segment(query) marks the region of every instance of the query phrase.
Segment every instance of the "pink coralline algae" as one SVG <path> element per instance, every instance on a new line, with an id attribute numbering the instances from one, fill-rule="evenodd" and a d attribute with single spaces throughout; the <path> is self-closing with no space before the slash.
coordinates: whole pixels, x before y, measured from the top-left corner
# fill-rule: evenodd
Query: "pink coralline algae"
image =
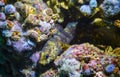
<path id="1" fill-rule="evenodd" d="M 55 64 L 58 66 L 60 66 L 60 68 L 59 68 L 61 71 L 66 69 L 70 69 L 72 66 L 68 67 L 68 66 L 67 64 L 65 68 L 64 62 L 65 64 L 67 60 L 68 62 L 68 59 L 73 60 L 71 59 L 75 59 L 80 62 L 80 67 L 76 68 L 80 71 L 76 71 L 79 72 L 79 75 L 90 76 L 93 74 L 95 74 L 99 72 L 102 72 L 102 76 L 103 74 L 105 77 L 105 73 L 114 73 L 112 72 L 116 69 L 113 68 L 117 67 L 117 56 L 114 55 L 114 56 L 107 53 L 107 54 L 102 50 L 101 50 L 93 45 L 92 45 L 88 43 L 83 43 L 85 44 L 75 45 L 72 46 L 67 50 L 59 57 L 57 57 L 59 58 L 55 60 Z M 71 71 L 69 72 L 68 70 L 68 73 L 74 72 L 75 71 Z M 75 67 L 74 63 L 73 63 L 73 67 Z M 98 75 L 94 76 L 97 77 L 97 76 Z M 64 69 L 63 68 L 64 65 Z"/>

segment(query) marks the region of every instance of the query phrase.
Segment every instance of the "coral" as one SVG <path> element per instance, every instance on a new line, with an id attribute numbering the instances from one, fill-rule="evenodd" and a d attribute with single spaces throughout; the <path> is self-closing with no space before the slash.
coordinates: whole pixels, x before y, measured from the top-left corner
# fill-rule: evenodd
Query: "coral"
<path id="1" fill-rule="evenodd" d="M 29 4 L 24 4 L 20 2 L 17 2 L 13 5 L 15 5 L 16 9 L 18 9 L 18 13 L 19 11 L 20 13 L 23 17 L 26 17 L 30 14 L 35 14 L 35 10 L 36 10 L 34 7 Z"/>
<path id="2" fill-rule="evenodd" d="M 59 16 L 63 23 L 63 21 L 67 18 L 63 18 L 67 15 L 69 16 L 68 19 L 71 18 L 69 19 L 74 19 L 72 18 L 76 19 L 80 19 L 83 15 L 85 16 L 89 16 L 93 13 L 91 12 L 95 12 L 96 14 L 96 10 L 93 10 L 97 8 L 98 4 L 97 0 L 64 0 L 66 1 L 62 0 L 61 1 L 57 0 L 55 1 L 51 0 L 47 0 L 46 2 L 48 5 L 50 7 L 54 10 L 52 11 L 56 13 L 60 15 Z M 84 15 L 81 14 L 82 12 L 83 14 Z"/>
<path id="3" fill-rule="evenodd" d="M 11 4 L 9 4 L 5 6 L 5 13 L 8 14 L 15 13 L 16 12 L 16 8 Z"/>
<path id="4" fill-rule="evenodd" d="M 120 27 L 119 23 L 120 1 L 118 0 L 0 0 L 0 57 L 0 76 L 5 77 L 39 77 L 54 77 L 120 77 L 120 58 L 119 37 L 120 33 L 119 32 L 119 27 Z M 76 45 L 76 43 L 79 44 L 80 45 Z M 88 42 L 90 43 L 83 43 Z M 117 42 L 117 47 L 116 45 Z"/>
<path id="5" fill-rule="evenodd" d="M 12 34 L 10 34 L 12 33 L 7 30 L 3 30 L 2 32 L 3 36 L 7 37 L 11 37 Z"/>
<path id="6" fill-rule="evenodd" d="M 112 53 L 117 56 L 120 56 L 120 48 L 118 47 L 119 48 L 115 48 Z"/>
<path id="7" fill-rule="evenodd" d="M 81 75 L 77 72 L 75 71 L 78 70 L 80 67 L 80 62 L 73 58 L 68 59 L 70 58 L 67 59 L 63 60 L 65 59 L 62 60 L 63 64 L 59 65 L 62 66 L 58 69 L 59 71 L 58 72 L 63 70 L 69 73 L 69 77 L 78 77 Z M 75 75 L 76 75 L 77 76 L 75 76 Z"/>
<path id="8" fill-rule="evenodd" d="M 95 0 L 90 0 L 89 4 L 92 9 L 97 7 L 97 1 Z"/>
<path id="9" fill-rule="evenodd" d="M 4 6 L 6 2 L 6 0 L 1 0 L 0 2 L 0 6 Z"/>
<path id="10" fill-rule="evenodd" d="M 104 14 L 106 17 L 113 16 L 119 13 L 120 11 L 120 1 L 118 0 L 104 0 L 102 4 L 99 6 L 103 9 L 104 13 Z"/>
<path id="11" fill-rule="evenodd" d="M 84 14 L 82 15 L 87 16 L 91 15 L 91 9 L 89 5 L 83 5 L 80 7 L 80 11 Z"/>
<path id="12" fill-rule="evenodd" d="M 92 74 L 96 74 L 97 77 L 100 74 L 104 76 L 105 76 L 107 75 L 103 72 L 105 71 L 107 73 L 113 73 L 113 72 L 115 69 L 117 62 L 118 62 L 116 57 L 118 56 L 116 54 L 115 56 L 104 52 L 104 51 L 99 49 L 93 45 L 92 45 L 88 43 L 83 43 L 85 44 L 75 45 L 74 45 L 69 48 L 59 57 L 54 61 L 55 65 L 60 67 L 57 69 L 59 69 L 58 72 L 63 70 L 68 72 L 70 77 L 70 73 L 77 71 L 75 72 L 79 73 L 79 75 L 75 77 L 83 76 L 81 75 L 87 76 L 91 76 Z M 71 70 L 71 69 L 73 65 L 74 69 Z M 71 61 L 76 60 L 73 62 Z M 78 64 L 73 64 L 76 63 Z M 75 66 L 78 65 L 77 67 Z"/>
<path id="13" fill-rule="evenodd" d="M 57 1 L 51 0 L 46 0 L 47 5 L 52 8 L 54 13 L 57 14 L 58 14 L 59 17 L 58 22 L 61 23 L 64 21 L 64 16 L 63 18 L 64 14 L 63 16 L 64 12 L 62 12 L 62 9 L 66 10 L 70 10 L 73 6 L 76 10 L 77 6 L 76 8 L 76 3 L 78 3 L 78 1 L 76 0 L 60 0 L 62 1 L 56 0 Z M 72 14 L 70 12 L 67 13 Z M 77 12 L 79 12 L 78 10 Z M 77 19 L 77 16 L 76 17 Z"/>
<path id="14" fill-rule="evenodd" d="M 5 5 L 4 9 L 0 14 L 0 28 L 3 29 L 2 33 L 3 33 L 2 35 L 7 38 L 7 44 L 11 45 L 16 51 L 21 52 L 27 50 L 28 47 L 28 50 L 31 50 L 34 46 L 35 48 L 36 42 L 40 42 L 49 39 L 56 31 L 54 30 L 58 30 L 55 27 L 55 23 L 59 17 L 58 18 L 57 14 L 54 14 L 52 9 L 48 7 L 47 6 L 42 0 L 41 1 L 37 0 L 38 1 L 21 0 L 23 1 L 18 1 L 13 4 L 9 4 Z M 36 41 L 31 41 L 31 39 L 33 39 Z M 19 47 L 21 48 L 20 50 L 18 49 Z M 20 46 L 15 46 L 18 45 Z"/>

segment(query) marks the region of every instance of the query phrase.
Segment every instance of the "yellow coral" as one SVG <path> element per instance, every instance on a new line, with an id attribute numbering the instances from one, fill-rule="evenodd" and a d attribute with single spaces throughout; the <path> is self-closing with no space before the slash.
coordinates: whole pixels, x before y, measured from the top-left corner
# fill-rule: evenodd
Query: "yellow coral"
<path id="1" fill-rule="evenodd" d="M 23 8 L 23 12 L 24 11 L 26 16 L 28 16 L 30 14 L 34 14 L 35 12 L 35 8 L 28 4 L 24 4 Z"/>
<path id="2" fill-rule="evenodd" d="M 107 46 L 105 50 L 105 53 L 108 55 L 120 56 L 120 47 L 116 48 L 113 50 L 114 49 L 110 46 Z"/>
<path id="3" fill-rule="evenodd" d="M 53 14 L 52 17 L 52 19 L 56 21 L 59 17 L 59 15 L 57 14 Z"/>
<path id="4" fill-rule="evenodd" d="M 115 54 L 115 55 L 120 57 L 120 47 L 116 48 L 113 50 L 113 54 Z"/>
<path id="5" fill-rule="evenodd" d="M 107 46 L 105 50 L 105 53 L 111 55 L 113 55 L 113 48 L 111 46 Z"/>
<path id="6" fill-rule="evenodd" d="M 70 8 L 68 6 L 65 2 L 61 2 L 60 4 L 62 8 L 66 9 Z"/>

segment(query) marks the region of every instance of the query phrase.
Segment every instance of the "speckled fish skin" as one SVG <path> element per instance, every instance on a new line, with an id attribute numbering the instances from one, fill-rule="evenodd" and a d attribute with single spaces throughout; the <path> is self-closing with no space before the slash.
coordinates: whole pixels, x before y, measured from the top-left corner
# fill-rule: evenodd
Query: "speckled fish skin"
<path id="1" fill-rule="evenodd" d="M 70 42 L 73 38 L 74 35 L 73 35 L 77 25 L 77 22 L 71 22 L 73 23 L 68 23 L 68 24 L 64 30 L 63 30 L 59 28 L 59 30 L 57 34 L 53 36 L 54 37 L 47 41 L 47 42 L 44 46 L 41 53 L 45 53 L 44 56 L 44 58 L 46 54 L 47 55 L 49 56 L 43 60 L 45 61 L 41 60 L 43 59 L 41 56 L 40 63 L 45 65 L 46 64 L 47 64 L 53 60 L 62 52 L 62 48 L 61 44 L 64 43 L 69 44 L 67 43 L 71 43 Z"/>

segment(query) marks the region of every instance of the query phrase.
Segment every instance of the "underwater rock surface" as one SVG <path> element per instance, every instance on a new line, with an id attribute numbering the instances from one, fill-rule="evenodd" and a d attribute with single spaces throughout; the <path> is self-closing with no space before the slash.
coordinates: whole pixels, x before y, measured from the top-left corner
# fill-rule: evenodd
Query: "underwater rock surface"
<path id="1" fill-rule="evenodd" d="M 0 77 L 120 77 L 120 0 L 0 0 Z"/>
<path id="2" fill-rule="evenodd" d="M 119 61 L 117 60 L 119 60 L 118 56 L 120 55 L 113 55 L 109 53 L 113 51 L 107 51 L 101 50 L 93 45 L 92 45 L 88 43 L 82 43 L 84 44 L 77 45 L 73 45 L 66 50 L 65 52 L 54 61 L 55 65 L 58 66 L 55 73 L 53 69 L 52 71 L 50 70 L 45 73 L 41 77 L 51 76 L 55 77 L 53 76 L 57 76 L 59 77 L 61 72 L 63 76 L 72 77 L 81 77 L 79 76 L 87 77 L 85 76 L 99 77 L 100 75 L 104 77 L 120 76 L 118 75 L 120 75 L 119 70 L 115 73 L 116 69 L 114 68 L 119 68 Z M 53 71 L 53 73 L 52 73 L 49 75 L 50 72 L 52 72 Z M 64 70 L 64 73 L 62 73 L 63 72 Z"/>

